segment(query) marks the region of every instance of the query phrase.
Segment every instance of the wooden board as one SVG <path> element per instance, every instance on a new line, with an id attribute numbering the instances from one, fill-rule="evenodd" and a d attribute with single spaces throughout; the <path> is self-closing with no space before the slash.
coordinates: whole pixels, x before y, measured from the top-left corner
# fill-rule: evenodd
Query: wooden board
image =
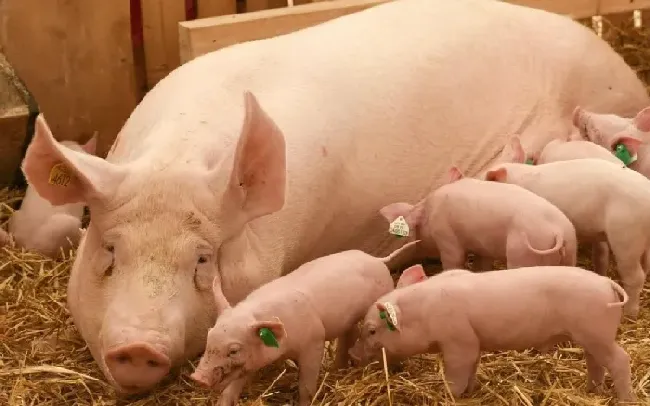
<path id="1" fill-rule="evenodd" d="M 541 9 L 552 12 L 569 16 L 576 19 L 587 18 L 597 15 L 616 14 L 623 12 L 630 12 L 636 9 L 650 8 L 650 0 L 504 0 L 510 3 Z"/>
<path id="2" fill-rule="evenodd" d="M 0 53 L 0 187 L 8 186 L 12 184 L 15 175 L 20 166 L 27 134 L 29 118 L 29 110 L 27 103 L 29 96 L 5 58 Z"/>
<path id="3" fill-rule="evenodd" d="M 268 10 L 256 12 L 188 21 L 180 23 L 180 47 L 181 64 L 203 54 L 238 43 L 267 38 L 288 33 L 387 2 L 392 0 L 337 0 L 309 4 L 285 8 Z"/>
<path id="4" fill-rule="evenodd" d="M 197 0 L 197 18 L 203 18 L 233 14 L 237 13 L 237 0 Z M 178 29 L 175 31 L 178 32 Z"/>
<path id="5" fill-rule="evenodd" d="M 143 32 L 147 88 L 151 88 L 171 71 L 180 65 L 178 33 L 178 23 L 186 19 L 185 3 L 177 0 L 141 0 L 142 14 L 142 26 Z"/>
<path id="6" fill-rule="evenodd" d="M 98 155 L 105 156 L 118 132 L 141 97 L 136 85 L 130 29 L 130 0 L 79 0 L 57 1 L 27 0 L 3 0 L 0 4 L 0 44 L 7 58 L 34 97 L 58 140 L 68 139 L 85 142 L 95 131 L 99 131 Z"/>

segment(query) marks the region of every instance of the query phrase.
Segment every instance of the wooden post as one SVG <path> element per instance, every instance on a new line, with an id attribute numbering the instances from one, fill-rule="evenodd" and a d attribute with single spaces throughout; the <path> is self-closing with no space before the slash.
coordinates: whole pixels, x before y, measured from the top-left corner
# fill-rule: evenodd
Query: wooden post
<path id="1" fill-rule="evenodd" d="M 178 22 L 186 20 L 186 11 L 184 2 L 176 0 L 141 0 L 142 18 L 147 84 L 148 90 L 180 64 L 178 34 Z"/>
<path id="2" fill-rule="evenodd" d="M 99 131 L 98 156 L 105 156 L 117 134 L 141 97 L 136 82 L 130 28 L 130 0 L 79 0 L 57 1 L 27 0 L 5 0 L 0 3 L 1 27 L 0 45 L 7 58 L 34 97 L 57 139 L 68 139 L 85 142 L 95 131 Z"/>
<path id="3" fill-rule="evenodd" d="M 237 12 L 237 4 L 236 0 L 197 0 L 197 6 L 198 10 L 197 17 L 200 18 L 204 18 L 223 15 L 236 14 Z M 177 31 L 178 34 L 178 28 Z"/>

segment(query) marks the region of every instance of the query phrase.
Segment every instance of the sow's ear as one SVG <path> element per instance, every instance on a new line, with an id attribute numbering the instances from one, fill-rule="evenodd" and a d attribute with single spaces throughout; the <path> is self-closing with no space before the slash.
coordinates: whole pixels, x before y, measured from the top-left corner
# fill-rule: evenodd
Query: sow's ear
<path id="1" fill-rule="evenodd" d="M 125 178 L 125 171 L 101 158 L 81 152 L 75 151 L 62 145 L 55 140 L 42 114 L 38 115 L 35 124 L 35 133 L 33 139 L 28 147 L 22 165 L 22 169 L 29 184 L 35 188 L 39 195 L 54 205 L 58 205 L 81 202 L 90 204 L 94 201 L 102 200 L 111 195 L 117 186 Z"/>
<path id="2" fill-rule="evenodd" d="M 278 211 L 284 206 L 286 185 L 286 150 L 284 136 L 275 123 L 262 108 L 254 95 L 247 90 L 244 95 L 245 99 L 245 117 L 242 131 L 235 152 L 234 162 L 229 183 L 229 195 L 243 212 L 246 222 L 265 215 Z"/>
<path id="3" fill-rule="evenodd" d="M 427 277 L 421 264 L 417 264 L 410 267 L 403 271 L 396 285 L 396 288 L 399 288 L 407 286 L 426 280 Z"/>
<path id="4" fill-rule="evenodd" d="M 486 174 L 485 180 L 488 181 L 505 182 L 507 178 L 507 169 L 502 167 L 503 168 L 500 168 L 488 171 Z"/>
<path id="5" fill-rule="evenodd" d="M 398 202 L 387 205 L 380 209 L 380 213 L 388 222 L 392 222 L 399 217 L 403 216 L 406 220 L 413 209 L 415 207 L 410 204 L 402 202 Z"/>
<path id="6" fill-rule="evenodd" d="M 457 181 L 463 179 L 464 176 L 460 169 L 456 166 L 452 166 L 449 170 L 448 174 L 449 182 L 450 183 L 456 182 Z"/>

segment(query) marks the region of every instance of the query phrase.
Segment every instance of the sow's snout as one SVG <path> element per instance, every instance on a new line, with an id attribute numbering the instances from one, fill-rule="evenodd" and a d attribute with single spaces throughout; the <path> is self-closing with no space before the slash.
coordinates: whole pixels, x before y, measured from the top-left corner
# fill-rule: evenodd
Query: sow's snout
<path id="1" fill-rule="evenodd" d="M 104 361 L 111 376 L 119 386 L 119 390 L 128 393 L 135 393 L 145 391 L 149 389 L 155 385 L 169 373 L 171 366 L 171 361 L 165 349 L 157 349 L 152 345 L 144 341 L 136 341 L 115 347 L 105 352 L 104 357 Z"/>

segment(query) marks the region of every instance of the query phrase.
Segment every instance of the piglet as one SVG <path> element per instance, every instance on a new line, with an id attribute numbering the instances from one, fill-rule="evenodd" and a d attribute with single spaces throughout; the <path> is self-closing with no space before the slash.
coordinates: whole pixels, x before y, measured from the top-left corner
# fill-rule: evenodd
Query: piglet
<path id="1" fill-rule="evenodd" d="M 553 162 L 535 166 L 518 163 L 504 163 L 493 166 L 486 173 L 486 180 L 519 186 L 532 192 L 547 200 L 561 210 L 571 221 L 575 227 L 579 239 L 587 243 L 607 241 L 614 255 L 622 284 L 630 298 L 624 309 L 627 316 L 636 317 L 639 309 L 639 298 L 645 278 L 644 268 L 648 269 L 650 250 L 650 181 L 642 175 L 622 165 L 595 158 L 580 159 Z"/>
<path id="2" fill-rule="evenodd" d="M 618 398 L 623 401 L 634 401 L 636 397 L 631 387 L 630 357 L 615 341 L 621 318 L 621 307 L 629 300 L 624 290 L 611 279 L 577 267 L 553 266 L 537 266 L 478 273 L 458 269 L 446 271 L 427 280 L 401 289 L 397 289 L 381 297 L 368 310 L 362 325 L 361 339 L 368 352 L 377 352 L 383 347 L 389 352 L 404 357 L 430 352 L 442 352 L 445 374 L 454 397 L 473 390 L 481 351 L 525 350 L 531 348 L 544 349 L 570 339 L 584 348 L 587 363 L 588 391 L 600 389 L 606 368 L 612 377 Z"/>
<path id="3" fill-rule="evenodd" d="M 386 264 L 407 248 L 420 242 L 416 240 L 405 245 L 385 258 L 377 258 L 358 250 L 345 251 L 319 258 L 304 264 L 292 272 L 263 285 L 251 293 L 242 301 L 231 307 L 223 294 L 218 277 L 214 279 L 213 289 L 219 314 L 215 326 L 208 331 L 206 349 L 197 368 L 191 377 L 200 384 L 222 391 L 218 405 L 229 406 L 236 404 L 243 388 L 255 371 L 276 361 L 288 358 L 297 360 L 299 367 L 299 405 L 308 406 L 315 393 L 325 342 L 338 338 L 335 367 L 341 368 L 349 364 L 348 351 L 358 332 L 356 324 L 362 319 L 367 309 L 377 298 L 393 289 L 393 280 Z"/>
<path id="4" fill-rule="evenodd" d="M 573 112 L 573 123 L 579 130 L 580 134 L 583 138 L 601 146 L 620 157 L 628 167 L 650 178 L 650 147 L 647 143 L 650 139 L 650 107 L 643 109 L 634 118 L 626 118 L 611 114 L 598 114 L 584 109 L 579 106 Z"/>
<path id="5" fill-rule="evenodd" d="M 396 285 L 396 290 L 429 279 L 425 273 L 421 264 L 416 264 L 403 271 Z M 354 345 L 349 351 L 348 353 L 354 365 L 361 367 L 365 366 L 373 361 L 379 361 L 381 358 L 381 354 L 371 354 L 365 352 L 361 341 L 357 339 Z M 387 353 L 387 363 L 389 367 L 393 368 L 397 367 L 401 359 L 393 354 Z"/>
<path id="6" fill-rule="evenodd" d="M 540 165 L 553 162 L 587 158 L 595 158 L 604 160 L 620 166 L 624 163 L 609 150 L 601 146 L 590 141 L 582 140 L 564 140 L 556 139 L 549 142 L 540 152 L 530 155 L 525 152 L 518 136 L 514 136 L 510 139 L 508 155 L 511 159 L 511 162 L 520 163 L 526 163 L 527 160 L 534 165 Z M 592 262 L 594 271 L 601 275 L 605 275 L 609 267 L 609 244 L 605 241 L 596 241 L 592 243 Z"/>
<path id="7" fill-rule="evenodd" d="M 29 184 L 19 210 L 15 211 L 8 221 L 8 228 L 16 243 L 17 247 L 37 252 L 52 258 L 56 258 L 61 254 L 61 249 L 68 251 L 78 245 L 81 237 L 81 221 L 84 211 L 85 203 L 82 202 L 57 206 L 52 205 L 49 201 L 40 196 L 33 187 Z M 95 154 L 97 138 L 95 134 L 89 141 L 82 145 L 72 141 L 63 141 L 62 144 L 71 149 L 82 153 Z M 66 182 L 66 173 L 56 173 L 54 169 L 50 176 L 50 182 Z"/>
<path id="8" fill-rule="evenodd" d="M 409 233 L 413 230 L 416 238 L 421 239 L 420 248 L 425 251 L 424 255 L 439 255 L 444 269 L 460 268 L 465 266 L 467 254 L 471 252 L 477 256 L 478 269 L 491 270 L 494 259 L 506 260 L 508 267 L 540 265 L 576 265 L 576 232 L 570 221 L 560 210 L 544 199 L 524 189 L 511 185 L 500 185 L 496 188 L 494 183 L 472 178 L 466 178 L 457 167 L 451 167 L 448 182 L 414 205 L 402 202 L 390 204 L 379 211 L 391 225 L 398 221 L 405 221 Z"/>

